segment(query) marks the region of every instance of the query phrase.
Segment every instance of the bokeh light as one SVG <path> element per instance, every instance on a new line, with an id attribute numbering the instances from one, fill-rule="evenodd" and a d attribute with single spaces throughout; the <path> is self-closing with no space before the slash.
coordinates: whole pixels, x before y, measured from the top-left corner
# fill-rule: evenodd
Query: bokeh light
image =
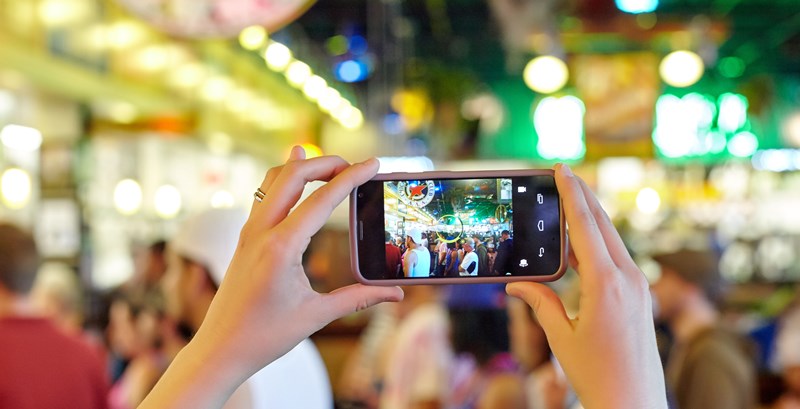
<path id="1" fill-rule="evenodd" d="M 11 149 L 30 152 L 38 150 L 42 143 L 42 133 L 37 129 L 30 127 L 12 124 L 4 126 L 0 132 L 0 140 L 4 146 Z"/>
<path id="2" fill-rule="evenodd" d="M 661 199 L 659 193 L 654 189 L 650 187 L 645 187 L 639 191 L 636 197 L 636 206 L 639 211 L 645 214 L 654 214 L 658 212 L 661 204 Z"/>
<path id="3" fill-rule="evenodd" d="M 533 59 L 527 64 L 523 72 L 523 79 L 528 87 L 537 92 L 547 94 L 555 92 L 561 89 L 567 82 L 569 75 L 567 66 L 561 59 L 551 56 L 541 56 Z"/>
<path id="4" fill-rule="evenodd" d="M 264 58 L 268 67 L 274 71 L 281 72 L 285 70 L 292 60 L 292 54 L 290 49 L 281 43 L 273 42 L 268 45 L 264 53 Z"/>
<path id="5" fill-rule="evenodd" d="M 682 88 L 695 84 L 702 76 L 705 68 L 702 59 L 694 52 L 683 50 L 672 52 L 663 58 L 659 67 L 659 72 L 664 82 L 672 86 Z"/>
<path id="6" fill-rule="evenodd" d="M 248 50 L 256 50 L 265 45 L 268 37 L 265 27 L 255 25 L 244 28 L 239 35 L 239 42 L 242 47 Z"/>
<path id="7" fill-rule="evenodd" d="M 171 185 L 162 185 L 155 191 L 154 203 L 155 211 L 158 216 L 165 219 L 169 219 L 175 217 L 180 212 L 182 205 L 182 200 L 181 195 L 177 188 Z"/>
<path id="8" fill-rule="evenodd" d="M 19 209 L 25 207 L 30 200 L 31 196 L 32 184 L 30 175 L 24 170 L 17 168 L 8 168 L 2 175 L 0 179 L 0 188 L 3 200 L 6 206 L 12 209 Z"/>
<path id="9" fill-rule="evenodd" d="M 114 190 L 113 197 L 114 205 L 118 212 L 124 215 L 132 215 L 140 210 L 142 202 L 142 189 L 137 181 L 130 179 L 124 179 L 118 182 Z"/>

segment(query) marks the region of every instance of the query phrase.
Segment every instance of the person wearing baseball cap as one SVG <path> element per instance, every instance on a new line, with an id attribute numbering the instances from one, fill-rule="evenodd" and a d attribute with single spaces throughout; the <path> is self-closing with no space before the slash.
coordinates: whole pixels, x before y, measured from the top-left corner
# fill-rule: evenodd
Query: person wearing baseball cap
<path id="1" fill-rule="evenodd" d="M 186 220 L 169 243 L 166 275 L 162 284 L 169 314 L 196 332 L 202 323 L 236 250 L 240 232 L 247 218 L 246 212 L 238 209 L 213 209 L 198 214 Z M 334 405 L 328 375 L 323 362 L 313 342 L 306 338 L 282 357 L 257 372 L 237 389 L 226 404 L 225 408 L 271 408 L 294 407 L 328 409 Z"/>
<path id="2" fill-rule="evenodd" d="M 682 249 L 674 252 L 658 254 L 651 257 L 661 266 L 661 276 L 651 287 L 656 320 L 664 320 L 675 339 L 666 368 L 666 380 L 670 396 L 681 409 L 719 408 L 742 409 L 756 407 L 756 376 L 754 359 L 749 356 L 744 340 L 734 333 L 719 325 L 719 314 L 715 305 L 720 297 L 723 283 L 718 268 L 718 258 L 713 252 L 688 249 Z"/>
<path id="3" fill-rule="evenodd" d="M 416 228 L 412 228 L 406 231 L 406 244 L 408 249 L 404 255 L 403 264 L 404 275 L 407 277 L 430 277 L 430 255 L 428 249 L 423 246 L 423 236 L 422 231 Z"/>

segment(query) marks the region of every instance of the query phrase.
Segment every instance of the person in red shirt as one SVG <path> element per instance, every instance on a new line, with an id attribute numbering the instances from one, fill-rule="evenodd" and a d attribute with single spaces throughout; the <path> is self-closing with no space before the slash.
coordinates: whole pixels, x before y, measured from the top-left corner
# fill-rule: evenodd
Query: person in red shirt
<path id="1" fill-rule="evenodd" d="M 392 243 L 392 236 L 387 230 L 385 233 L 385 256 L 386 260 L 385 273 L 384 272 L 386 278 L 397 278 L 399 273 L 401 270 L 401 253 L 399 248 Z"/>
<path id="2" fill-rule="evenodd" d="M 0 223 L 0 369 L 0 407 L 21 409 L 32 408 L 106 408 L 108 384 L 100 358 L 86 343 L 76 337 L 68 335 L 49 320 L 37 314 L 27 296 L 32 286 L 39 264 L 39 259 L 33 238 L 26 232 L 13 225 Z"/>

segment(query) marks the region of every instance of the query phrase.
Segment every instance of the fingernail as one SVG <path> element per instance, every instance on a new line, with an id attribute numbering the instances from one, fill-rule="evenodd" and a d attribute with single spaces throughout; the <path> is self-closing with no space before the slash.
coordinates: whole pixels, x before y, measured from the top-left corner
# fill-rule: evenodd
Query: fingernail
<path id="1" fill-rule="evenodd" d="M 561 165 L 561 170 L 564 175 L 568 177 L 573 177 L 574 175 L 571 169 L 568 165 L 564 164 Z"/>
<path id="2" fill-rule="evenodd" d="M 361 164 L 366 165 L 372 165 L 379 160 L 376 159 L 378 158 L 372 157 L 362 162 L 361 163 Z"/>

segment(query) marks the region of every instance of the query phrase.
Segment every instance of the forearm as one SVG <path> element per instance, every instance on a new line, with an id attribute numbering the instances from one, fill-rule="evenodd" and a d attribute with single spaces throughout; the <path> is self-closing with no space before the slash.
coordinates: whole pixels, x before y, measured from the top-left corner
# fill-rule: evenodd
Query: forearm
<path id="1" fill-rule="evenodd" d="M 228 358 L 201 340 L 195 339 L 183 348 L 139 408 L 221 408 L 239 385 L 246 380 L 241 371 L 236 368 Z"/>

